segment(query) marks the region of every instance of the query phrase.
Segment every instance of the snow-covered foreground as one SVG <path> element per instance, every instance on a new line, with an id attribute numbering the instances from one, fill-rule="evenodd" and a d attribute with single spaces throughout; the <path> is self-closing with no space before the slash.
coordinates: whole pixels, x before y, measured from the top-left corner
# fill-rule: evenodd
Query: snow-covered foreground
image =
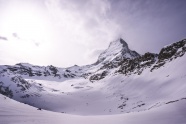
<path id="1" fill-rule="evenodd" d="M 136 112 L 125 114 L 114 115 L 96 116 L 83 116 L 71 115 L 60 113 L 53 112 L 42 110 L 41 111 L 36 108 L 18 102 L 8 98 L 2 95 L 0 95 L 0 124 L 53 124 L 104 124 L 102 123 L 109 124 L 185 124 L 186 120 L 186 100 L 182 100 L 178 102 L 167 104 L 167 106 L 163 106 L 158 108 L 147 111 L 141 112 Z"/>

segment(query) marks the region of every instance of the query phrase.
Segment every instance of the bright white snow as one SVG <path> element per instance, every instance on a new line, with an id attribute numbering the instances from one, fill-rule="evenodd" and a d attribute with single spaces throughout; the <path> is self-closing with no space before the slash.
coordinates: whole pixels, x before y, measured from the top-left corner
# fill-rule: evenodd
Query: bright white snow
<path id="1" fill-rule="evenodd" d="M 93 116 L 85 116 L 71 115 L 60 113 L 51 112 L 43 110 L 37 110 L 37 108 L 32 107 L 16 101 L 10 99 L 4 96 L 0 95 L 0 123 L 3 124 L 104 124 L 102 123 L 109 124 L 161 124 L 185 124 L 186 120 L 185 116 L 186 114 L 186 100 L 183 100 L 179 102 L 175 103 L 169 104 L 166 106 L 159 107 L 159 108 L 143 112 L 137 112 L 126 114 L 115 115 Z"/>

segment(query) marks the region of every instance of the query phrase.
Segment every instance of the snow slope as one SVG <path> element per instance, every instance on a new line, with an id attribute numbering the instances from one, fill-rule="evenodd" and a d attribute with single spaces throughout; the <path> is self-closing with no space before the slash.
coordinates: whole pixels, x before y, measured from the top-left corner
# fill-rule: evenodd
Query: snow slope
<path id="1" fill-rule="evenodd" d="M 136 112 L 127 114 L 100 116 L 85 116 L 71 115 L 53 112 L 42 110 L 38 110 L 35 108 L 15 101 L 8 98 L 4 96 L 0 95 L 0 123 L 3 124 L 49 124 L 53 123 L 58 124 L 104 124 L 102 123 L 111 124 L 121 124 L 125 123 L 130 124 L 140 124 L 138 123 L 145 124 L 184 124 L 186 121 L 185 114 L 186 116 L 186 100 L 183 100 L 176 103 L 168 104 L 167 106 L 159 107 L 159 108 L 143 112 Z"/>

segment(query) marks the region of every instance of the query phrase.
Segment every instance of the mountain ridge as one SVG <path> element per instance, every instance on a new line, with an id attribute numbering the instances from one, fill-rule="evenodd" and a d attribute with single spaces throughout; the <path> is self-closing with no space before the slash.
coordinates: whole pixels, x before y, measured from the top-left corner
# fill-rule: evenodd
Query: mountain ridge
<path id="1" fill-rule="evenodd" d="M 186 87 L 184 83 L 185 77 L 185 72 L 184 68 L 179 66 L 186 62 L 185 56 L 186 48 L 186 41 L 185 39 L 164 47 L 160 50 L 159 54 L 149 53 L 150 52 L 137 56 L 132 56 L 132 58 L 122 57 L 118 59 L 114 58 L 114 54 L 110 54 L 111 58 L 107 59 L 110 61 L 100 61 L 99 63 L 85 66 L 75 66 L 67 68 L 59 68 L 51 65 L 49 66 L 37 66 L 26 63 L 19 63 L 13 66 L 5 65 L 0 65 L 0 93 L 21 102 L 40 108 L 53 111 L 84 115 L 88 114 L 92 115 L 99 114 L 114 114 L 127 113 L 147 110 L 150 108 L 155 108 L 158 106 L 166 105 L 166 103 L 180 99 L 185 98 L 184 91 Z M 128 47 L 127 43 L 124 40 L 123 44 L 119 41 L 115 45 L 120 48 L 119 51 L 119 55 L 126 55 L 121 53 L 123 46 L 127 52 L 131 51 Z M 171 93 L 169 92 L 172 91 L 172 87 L 179 87 Z M 180 95 L 174 95 L 179 91 Z M 166 85 L 168 81 L 170 85 Z M 159 94 L 155 92 L 159 90 Z M 161 101 L 162 97 L 165 100 Z M 176 73 L 173 71 L 177 69 Z M 174 94 L 171 96 L 168 94 Z M 110 102 L 110 104 L 106 103 Z"/>

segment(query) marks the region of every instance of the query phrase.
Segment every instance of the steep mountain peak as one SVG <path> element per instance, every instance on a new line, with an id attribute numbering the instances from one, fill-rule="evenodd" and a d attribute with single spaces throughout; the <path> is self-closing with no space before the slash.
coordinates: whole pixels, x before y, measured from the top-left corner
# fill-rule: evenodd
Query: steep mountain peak
<path id="1" fill-rule="evenodd" d="M 119 43 L 123 45 L 123 47 L 127 47 L 128 49 L 128 44 L 121 38 L 117 39 L 119 40 L 113 41 L 114 42 L 121 42 Z M 112 43 L 112 42 L 111 42 L 111 43 Z"/>
<path id="2" fill-rule="evenodd" d="M 98 63 L 102 62 L 104 63 L 115 60 L 119 60 L 124 58 L 128 59 L 126 58 L 132 59 L 130 58 L 135 58 L 140 56 L 137 52 L 133 51 L 130 50 L 127 43 L 121 38 L 120 38 L 115 41 L 111 42 L 108 48 L 103 52 L 102 52 L 98 58 L 97 64 Z"/>

